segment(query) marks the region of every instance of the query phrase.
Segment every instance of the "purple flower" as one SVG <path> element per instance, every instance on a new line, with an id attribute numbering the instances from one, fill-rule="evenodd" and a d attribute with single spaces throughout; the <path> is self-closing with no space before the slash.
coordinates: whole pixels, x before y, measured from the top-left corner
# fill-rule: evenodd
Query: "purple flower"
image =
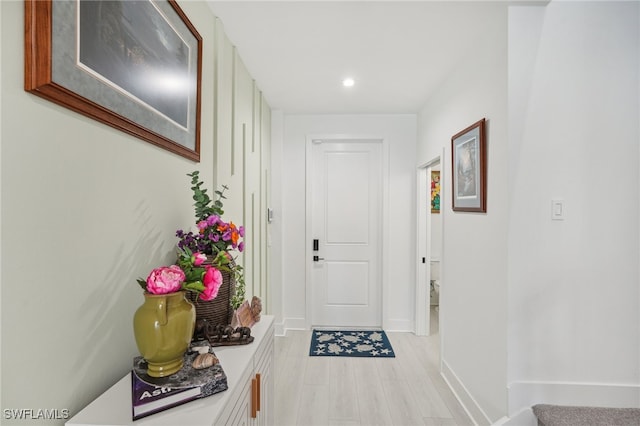
<path id="1" fill-rule="evenodd" d="M 206 220 L 208 226 L 213 226 L 217 224 L 220 220 L 219 216 L 215 215 L 210 215 Z"/>

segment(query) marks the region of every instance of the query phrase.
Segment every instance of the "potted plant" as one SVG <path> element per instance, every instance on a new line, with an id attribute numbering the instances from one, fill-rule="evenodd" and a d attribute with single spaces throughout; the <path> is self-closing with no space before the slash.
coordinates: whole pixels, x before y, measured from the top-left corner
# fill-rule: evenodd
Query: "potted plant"
<path id="1" fill-rule="evenodd" d="M 205 302 L 216 298 L 223 281 L 221 272 L 213 266 L 205 264 L 206 256 L 200 253 L 193 253 L 189 248 L 180 250 L 177 264 L 153 269 L 146 280 L 138 279 L 138 283 L 144 291 L 145 302 L 135 311 L 133 324 L 136 343 L 140 353 L 147 362 L 148 366 L 147 373 L 153 377 L 166 377 L 180 370 L 183 365 L 183 357 L 189 345 L 194 331 L 196 316 L 194 306 L 185 299 L 185 293 L 192 293 Z"/>
<path id="2" fill-rule="evenodd" d="M 228 187 L 223 185 L 221 190 L 215 190 L 215 201 L 210 197 L 199 176 L 199 171 L 190 173 L 193 194 L 197 232 L 177 230 L 176 235 L 179 240 L 177 244 L 180 250 L 185 250 L 206 255 L 205 265 L 209 265 L 220 271 L 223 277 L 223 282 L 219 291 L 220 296 L 211 302 L 199 300 L 191 296 L 195 303 L 197 319 L 203 319 L 213 325 L 229 325 L 234 310 L 242 304 L 245 298 L 245 285 L 243 267 L 235 262 L 234 253 L 241 253 L 244 249 L 244 228 L 222 218 L 224 213 L 223 206 L 224 194 Z"/>

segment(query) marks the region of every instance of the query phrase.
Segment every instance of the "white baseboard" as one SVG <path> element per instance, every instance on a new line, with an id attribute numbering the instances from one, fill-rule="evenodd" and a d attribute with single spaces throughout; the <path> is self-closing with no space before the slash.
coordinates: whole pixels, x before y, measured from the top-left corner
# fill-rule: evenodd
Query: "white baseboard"
<path id="1" fill-rule="evenodd" d="M 288 330 L 307 330 L 306 322 L 306 318 L 285 318 L 282 322 L 275 325 L 275 334 L 278 336 L 285 336 Z"/>
<path id="2" fill-rule="evenodd" d="M 284 321 L 282 322 L 276 322 L 274 325 L 274 332 L 275 336 L 283 337 L 286 336 L 286 330 L 284 326 Z"/>
<path id="3" fill-rule="evenodd" d="M 456 375 L 447 363 L 443 360 L 442 365 L 442 376 L 460 403 L 475 425 L 491 425 L 492 423 L 489 418 Z"/>
<path id="4" fill-rule="evenodd" d="M 531 408 L 527 408 L 522 410 L 514 416 L 510 417 L 504 417 L 497 421 L 491 426 L 538 426 L 538 421 Z"/>
<path id="5" fill-rule="evenodd" d="M 307 330 L 306 318 L 284 318 L 282 322 L 275 324 L 275 336 L 285 336 L 288 329 L 289 330 Z M 386 331 L 393 332 L 414 332 L 414 328 L 415 324 L 411 321 L 407 320 L 387 320 L 382 328 Z"/>
<path id="6" fill-rule="evenodd" d="M 389 319 L 383 322 L 383 329 L 387 332 L 415 332 L 415 322 L 409 320 L 403 319 Z"/>
<path id="7" fill-rule="evenodd" d="M 522 381 L 510 383 L 508 387 L 508 410 L 509 416 L 537 404 L 547 404 L 604 407 L 640 407 L 640 385 L 597 383 L 563 382 L 546 382 Z"/>

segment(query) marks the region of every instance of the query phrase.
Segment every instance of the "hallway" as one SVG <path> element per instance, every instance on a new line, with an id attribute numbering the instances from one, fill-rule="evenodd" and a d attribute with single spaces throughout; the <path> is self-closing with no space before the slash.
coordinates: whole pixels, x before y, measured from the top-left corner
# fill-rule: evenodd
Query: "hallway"
<path id="1" fill-rule="evenodd" d="M 387 333 L 396 354 L 396 358 L 378 359 L 368 358 L 308 357 L 311 331 L 290 331 L 286 337 L 275 337 L 275 424 L 280 426 L 291 425 L 423 425 L 464 426 L 473 424 L 439 373 L 439 334 L 419 338 L 411 333 Z M 437 325 L 437 316 L 432 315 L 432 331 Z"/>

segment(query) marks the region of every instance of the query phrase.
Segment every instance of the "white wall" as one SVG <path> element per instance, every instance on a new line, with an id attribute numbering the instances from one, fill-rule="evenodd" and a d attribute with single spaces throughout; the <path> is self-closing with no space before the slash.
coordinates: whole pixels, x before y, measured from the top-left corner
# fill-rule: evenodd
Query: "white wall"
<path id="1" fill-rule="evenodd" d="M 305 250 L 307 242 L 305 235 L 305 144 L 306 136 L 311 134 L 362 135 L 385 138 L 389 145 L 389 223 L 393 225 L 393 230 L 388 233 L 388 258 L 383 261 L 383 284 L 386 288 L 388 299 L 384 301 L 383 324 L 389 330 L 413 330 L 415 265 L 414 233 L 415 223 L 415 163 L 416 115 L 290 115 L 274 113 L 273 129 L 282 129 L 272 134 L 274 183 L 279 180 L 282 185 L 274 185 L 274 200 L 281 201 L 281 214 L 276 209 L 276 218 L 282 225 L 281 234 L 271 236 L 282 240 L 273 243 L 282 247 L 282 287 L 273 291 L 282 295 L 282 316 L 277 319 L 280 332 L 289 328 L 304 328 L 307 320 L 305 292 Z"/>
<path id="2" fill-rule="evenodd" d="M 510 148 L 509 295 L 509 384 L 510 414 L 529 404 L 543 402 L 576 404 L 640 406 L 639 229 L 639 45 L 639 2 L 557 2 L 553 1 L 546 8 L 515 6 L 509 12 L 509 58 Z M 552 198 L 564 198 L 566 217 L 562 222 L 550 220 Z"/>
<path id="3" fill-rule="evenodd" d="M 227 152 L 230 139 L 221 137 L 215 145 L 217 113 L 231 109 L 231 97 L 225 97 L 214 108 L 216 19 L 205 2 L 186 1 L 179 4 L 203 37 L 201 163 L 195 163 L 25 92 L 23 88 L 23 1 L 2 1 L 0 5 L 2 23 L 1 104 L 2 117 L 1 140 L 2 267 L 1 336 L 2 408 L 69 409 L 71 416 L 130 371 L 133 357 L 138 355 L 132 332 L 132 316 L 144 300 L 135 278 L 146 276 L 152 268 L 175 261 L 176 229 L 195 226 L 190 178 L 186 174 L 197 169 L 212 194 L 214 179 L 224 181 L 225 173 L 214 173 L 219 152 Z M 242 186 L 231 189 L 234 199 L 243 197 Z M 237 174 L 243 175 L 241 144 Z M 239 214 L 244 210 L 240 201 Z"/>
<path id="4" fill-rule="evenodd" d="M 507 316 L 507 86 L 507 3 L 488 3 L 486 32 L 478 35 L 482 48 L 471 51 L 466 61 L 453 70 L 420 112 L 418 126 L 418 153 L 417 164 L 423 164 L 440 155 L 444 146 L 446 154 L 442 161 L 443 198 L 440 216 L 443 222 L 443 248 L 441 265 L 440 328 L 442 335 L 441 353 L 443 364 L 443 373 L 470 413 L 479 424 L 490 424 L 506 414 Z M 487 214 L 453 212 L 451 206 L 450 171 L 451 159 L 451 136 L 484 117 L 487 119 Z"/>

